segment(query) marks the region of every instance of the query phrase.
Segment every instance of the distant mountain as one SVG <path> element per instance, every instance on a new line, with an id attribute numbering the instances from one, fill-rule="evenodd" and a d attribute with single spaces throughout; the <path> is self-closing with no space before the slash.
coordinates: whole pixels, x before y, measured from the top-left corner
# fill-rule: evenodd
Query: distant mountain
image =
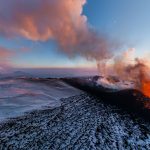
<path id="1" fill-rule="evenodd" d="M 30 74 L 22 71 L 15 71 L 11 73 L 0 73 L 0 79 L 6 79 L 16 77 L 14 78 L 28 77 L 32 77 L 34 76 Z"/>
<path id="2" fill-rule="evenodd" d="M 15 77 L 32 77 L 34 75 L 32 75 L 29 73 L 28 73 L 21 71 L 16 71 L 12 73 L 12 76 Z"/>

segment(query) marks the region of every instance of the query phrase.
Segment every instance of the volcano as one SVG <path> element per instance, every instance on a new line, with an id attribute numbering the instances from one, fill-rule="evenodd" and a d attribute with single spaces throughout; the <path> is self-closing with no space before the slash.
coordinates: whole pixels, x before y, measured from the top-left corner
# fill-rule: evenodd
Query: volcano
<path id="1" fill-rule="evenodd" d="M 137 90 L 127 88 L 130 86 L 120 86 L 125 88 L 119 89 L 119 84 L 123 84 L 115 78 L 111 78 L 111 83 L 116 83 L 116 86 L 109 88 L 101 82 L 102 77 L 98 76 L 92 77 L 64 78 L 32 78 L 6 79 L 1 81 L 1 88 L 8 92 L 1 92 L 1 107 L 0 111 L 1 117 L 10 118 L 0 123 L 0 149 L 56 149 L 60 150 L 65 149 L 127 149 L 150 149 L 150 122 L 148 121 L 150 112 L 146 104 L 150 100 L 144 94 Z M 15 110 L 13 115 L 12 110 Z M 23 112 L 27 112 L 24 115 Z"/>
<path id="2" fill-rule="evenodd" d="M 134 87 L 133 84 L 135 83 L 130 82 L 126 83 L 122 81 L 119 81 L 119 79 L 112 77 L 108 79 L 107 79 L 109 83 L 111 79 L 111 82 L 110 87 L 102 82 L 100 81 L 103 81 L 104 77 L 100 76 L 96 76 L 92 77 L 74 78 L 68 78 L 62 79 L 62 80 L 71 85 L 75 87 L 85 91 L 101 98 L 103 102 L 118 106 L 132 113 L 134 113 L 141 116 L 142 118 L 150 120 L 150 110 L 149 106 L 150 102 L 150 98 L 145 95 L 140 91 L 136 89 L 132 88 Z M 113 88 L 112 85 L 115 85 Z"/>

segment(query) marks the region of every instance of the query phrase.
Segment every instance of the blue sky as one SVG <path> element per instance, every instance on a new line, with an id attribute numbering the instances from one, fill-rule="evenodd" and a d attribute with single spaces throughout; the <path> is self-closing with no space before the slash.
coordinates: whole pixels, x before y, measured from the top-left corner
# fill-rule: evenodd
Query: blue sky
<path id="1" fill-rule="evenodd" d="M 138 50 L 137 54 L 141 55 L 143 54 L 143 50 L 149 52 L 150 50 L 150 41 L 149 43 L 150 35 L 150 29 L 149 31 L 150 23 L 150 15 L 149 17 L 150 9 L 150 1 L 148 0 L 94 0 L 96 1 L 89 0 L 88 3 L 85 8 L 85 12 L 88 17 L 90 24 L 98 30 L 105 33 L 112 38 L 113 38 L 123 43 L 125 46 L 130 47 L 134 47 Z"/>
<path id="2" fill-rule="evenodd" d="M 125 50 L 131 47 L 136 48 L 136 56 L 141 56 L 145 54 L 150 52 L 150 41 L 149 43 L 150 35 L 150 15 L 149 17 L 150 9 L 150 1 L 148 0 L 92 0 L 88 0 L 86 5 L 84 7 L 83 14 L 87 16 L 88 20 L 88 24 L 98 32 L 101 33 L 118 42 L 121 43 L 120 49 Z M 27 68 L 31 67 L 35 68 L 62 67 L 93 67 L 96 63 L 88 61 L 80 56 L 73 58 L 69 58 L 63 53 L 59 51 L 54 41 L 50 40 L 42 42 L 43 41 L 34 41 L 21 37 L 9 38 L 0 33 L 0 46 L 10 49 L 17 54 L 11 59 L 13 66 L 21 68 Z M 27 48 L 27 50 L 23 51 L 23 48 Z"/>

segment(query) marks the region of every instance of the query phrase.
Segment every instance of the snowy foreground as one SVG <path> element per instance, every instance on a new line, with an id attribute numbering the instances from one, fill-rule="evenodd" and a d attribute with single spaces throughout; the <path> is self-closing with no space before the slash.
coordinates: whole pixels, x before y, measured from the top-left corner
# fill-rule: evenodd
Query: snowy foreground
<path id="1" fill-rule="evenodd" d="M 35 149 L 35 150 L 39 149 L 43 150 L 48 149 L 52 149 L 56 150 L 63 149 L 92 149 L 90 150 L 99 149 L 150 149 L 150 122 L 147 122 L 116 107 L 102 102 L 100 97 L 96 97 L 86 93 L 80 91 L 72 87 L 68 86 L 69 88 L 69 93 L 73 93 L 72 94 L 60 99 L 60 105 L 55 105 L 55 107 L 52 107 L 49 105 L 43 109 L 39 110 L 35 110 L 22 116 L 6 121 L 0 124 L 0 149 L 21 149 L 21 150 L 25 149 L 29 150 Z M 52 86 L 56 87 L 56 82 L 60 89 L 60 82 L 61 84 L 61 89 L 65 88 L 67 85 L 61 81 L 55 80 L 51 80 L 54 82 L 46 81 L 44 82 L 42 81 L 45 86 L 50 86 L 53 90 Z M 33 81 L 34 84 L 40 84 L 36 81 Z M 68 95 L 65 92 L 64 95 Z M 74 93 L 74 96 L 71 95 Z"/>
<path id="2" fill-rule="evenodd" d="M 19 116 L 23 114 L 24 112 L 28 112 L 33 110 L 40 109 L 45 106 L 55 107 L 61 105 L 60 99 L 63 98 L 75 95 L 80 93 L 80 91 L 62 82 L 58 79 L 49 79 L 29 78 L 3 78 L 5 79 L 0 79 L 0 122 L 8 118 Z"/>

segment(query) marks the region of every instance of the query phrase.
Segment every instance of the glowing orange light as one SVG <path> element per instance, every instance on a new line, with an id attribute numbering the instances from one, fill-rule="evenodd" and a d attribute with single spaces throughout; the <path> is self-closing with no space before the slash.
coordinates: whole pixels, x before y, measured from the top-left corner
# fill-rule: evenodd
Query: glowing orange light
<path id="1" fill-rule="evenodd" d="M 141 89 L 144 95 L 150 97 L 150 81 L 146 80 L 142 80 L 142 85 Z"/>

